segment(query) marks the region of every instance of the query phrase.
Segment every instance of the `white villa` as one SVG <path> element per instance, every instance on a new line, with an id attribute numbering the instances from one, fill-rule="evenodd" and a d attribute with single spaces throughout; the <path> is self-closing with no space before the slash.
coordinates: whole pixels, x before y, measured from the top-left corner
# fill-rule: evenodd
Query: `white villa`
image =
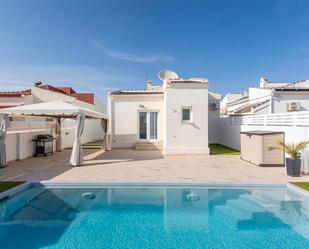
<path id="1" fill-rule="evenodd" d="M 250 87 L 248 93 L 245 92 L 240 94 L 228 94 L 221 100 L 221 115 L 233 115 L 256 114 L 267 114 L 309 110 L 309 80 L 305 80 L 297 82 L 269 82 L 267 78 L 263 77 L 260 80 L 260 87 Z"/>
<path id="2" fill-rule="evenodd" d="M 154 85 L 149 81 L 145 90 L 120 90 L 109 93 L 108 100 L 108 112 L 110 119 L 110 127 L 112 148 L 133 148 L 144 150 L 159 148 L 166 154 L 208 154 L 209 150 L 208 146 L 209 142 L 215 142 L 216 138 L 216 128 L 218 127 L 220 95 L 208 91 L 208 80 L 204 78 L 196 78 L 182 79 L 175 73 L 171 71 L 163 71 L 158 75 L 162 81 L 162 85 Z"/>

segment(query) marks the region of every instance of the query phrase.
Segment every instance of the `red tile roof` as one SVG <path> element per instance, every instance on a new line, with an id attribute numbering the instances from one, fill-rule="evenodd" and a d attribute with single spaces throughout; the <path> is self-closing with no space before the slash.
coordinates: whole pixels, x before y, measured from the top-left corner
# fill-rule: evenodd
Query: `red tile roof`
<path id="1" fill-rule="evenodd" d="M 74 94 L 69 94 L 74 97 L 75 97 L 79 100 L 87 103 L 94 104 L 94 94 L 92 93 L 72 93 Z"/>
<path id="2" fill-rule="evenodd" d="M 11 107 L 15 107 L 17 105 L 0 105 L 0 109 L 9 108 Z"/>
<path id="3" fill-rule="evenodd" d="M 67 95 L 77 98 L 77 100 L 79 100 L 90 104 L 94 104 L 94 94 L 92 93 L 77 93 L 73 88 L 69 87 L 55 87 L 48 84 L 39 84 L 41 85 L 36 85 L 36 87 L 43 89 L 52 91 Z"/>
<path id="4" fill-rule="evenodd" d="M 36 82 L 35 87 L 63 94 L 74 97 L 78 100 L 91 104 L 94 104 L 94 94 L 92 93 L 77 93 L 73 88 L 69 87 L 57 87 L 47 84 L 43 84 L 39 82 L 39 84 L 37 83 Z M 10 92 L 0 92 L 0 97 L 21 97 L 24 95 L 31 95 L 31 89 L 27 89 L 29 90 Z M 4 108 L 6 107 L 1 107 Z"/>
<path id="5" fill-rule="evenodd" d="M 56 87 L 59 89 L 69 95 L 76 93 L 75 90 L 70 87 Z"/>
<path id="6" fill-rule="evenodd" d="M 48 84 L 42 84 L 40 85 L 35 86 L 42 89 L 43 89 L 52 91 L 64 94 L 66 94 L 65 92 L 58 88 L 50 85 Z"/>

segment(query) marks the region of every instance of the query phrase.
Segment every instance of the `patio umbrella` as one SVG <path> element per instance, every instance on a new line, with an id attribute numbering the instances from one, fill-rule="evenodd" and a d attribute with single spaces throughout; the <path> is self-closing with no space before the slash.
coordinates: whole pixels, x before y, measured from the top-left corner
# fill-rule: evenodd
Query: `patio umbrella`
<path id="1" fill-rule="evenodd" d="M 9 121 L 8 114 L 3 114 L 1 115 L 0 116 L 0 167 L 7 165 L 6 156 L 6 152 L 5 139 L 6 135 L 9 125 Z"/>
<path id="2" fill-rule="evenodd" d="M 77 117 L 76 121 L 75 134 L 75 138 L 71 155 L 70 162 L 73 166 L 77 166 L 82 164 L 83 162 L 83 158 L 82 147 L 80 139 L 81 135 L 82 137 L 84 127 L 85 119 L 85 115 L 80 113 Z"/>

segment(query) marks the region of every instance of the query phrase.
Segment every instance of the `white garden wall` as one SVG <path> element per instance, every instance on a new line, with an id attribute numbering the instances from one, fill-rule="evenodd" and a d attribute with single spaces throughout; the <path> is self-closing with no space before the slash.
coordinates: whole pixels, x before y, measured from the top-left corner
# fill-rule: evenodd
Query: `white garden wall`
<path id="1" fill-rule="evenodd" d="M 8 161 L 19 160 L 27 158 L 33 156 L 35 151 L 33 139 L 35 139 L 37 135 L 42 134 L 52 134 L 55 138 L 54 129 L 52 125 L 51 127 L 49 122 L 37 122 L 36 129 L 25 129 L 30 126 L 25 122 L 11 122 L 12 125 L 9 130 L 6 137 L 7 159 Z M 85 122 L 84 132 L 81 138 L 81 142 L 84 143 L 102 139 L 103 137 L 103 130 L 100 124 L 100 120 L 91 119 L 87 119 Z M 62 148 L 72 147 L 74 142 L 75 120 L 70 120 L 68 119 L 62 122 Z M 39 123 L 43 127 L 42 129 L 38 128 Z M 54 143 L 54 152 L 55 150 L 55 141 Z M 31 122 L 31 123 L 33 127 L 33 122 Z M 16 129 L 17 126 L 19 130 Z"/>
<path id="2" fill-rule="evenodd" d="M 103 130 L 100 123 L 101 122 L 100 120 L 92 119 L 86 119 L 83 134 L 81 138 L 81 142 L 82 144 L 90 142 L 97 140 L 102 140 L 103 138 Z M 62 123 L 62 148 L 65 148 L 72 147 L 74 142 L 75 124 L 75 120 L 71 119 L 72 120 L 68 119 Z"/>
<path id="3" fill-rule="evenodd" d="M 7 161 L 19 160 L 34 156 L 35 151 L 34 143 L 31 139 L 35 139 L 37 135 L 42 134 L 51 134 L 50 129 L 41 129 L 43 130 L 27 131 L 9 131 L 7 134 L 5 142 L 6 145 Z"/>
<path id="4" fill-rule="evenodd" d="M 230 147 L 236 149 L 240 150 L 240 131 L 254 131 L 258 130 L 267 131 L 281 131 L 285 133 L 285 142 L 297 142 L 309 139 L 309 111 L 303 112 L 283 113 L 264 115 L 257 115 L 241 117 L 236 117 L 220 118 L 220 130 L 218 138 L 219 143 Z"/>

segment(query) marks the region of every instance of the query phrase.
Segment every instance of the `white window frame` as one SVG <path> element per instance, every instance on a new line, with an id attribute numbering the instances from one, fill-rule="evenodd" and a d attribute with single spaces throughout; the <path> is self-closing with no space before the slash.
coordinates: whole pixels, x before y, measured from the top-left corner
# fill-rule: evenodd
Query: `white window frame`
<path id="1" fill-rule="evenodd" d="M 192 123 L 193 117 L 192 107 L 190 106 L 183 106 L 185 107 L 181 107 L 181 122 L 184 123 Z M 183 117 L 183 110 L 185 110 L 188 109 L 190 110 L 190 119 L 188 120 L 184 120 Z"/>

